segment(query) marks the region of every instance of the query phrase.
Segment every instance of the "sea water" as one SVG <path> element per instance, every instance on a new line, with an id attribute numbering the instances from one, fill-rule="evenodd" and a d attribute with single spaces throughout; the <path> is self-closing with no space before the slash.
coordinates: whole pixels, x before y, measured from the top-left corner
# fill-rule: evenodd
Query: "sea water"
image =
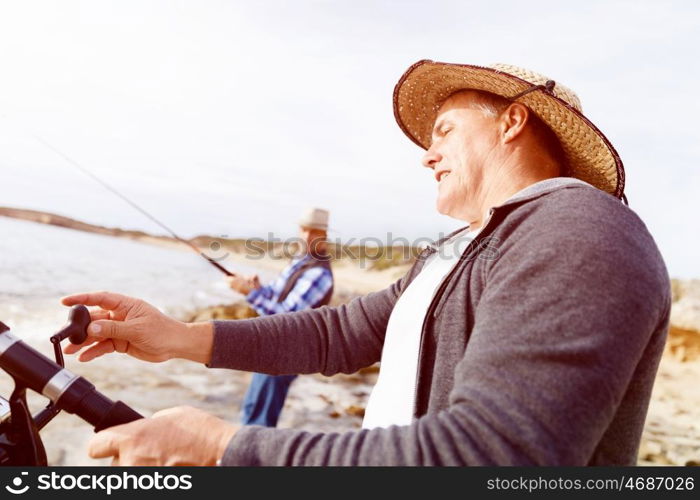
<path id="1" fill-rule="evenodd" d="M 70 294 L 89 291 L 107 290 L 145 299 L 170 316 L 181 318 L 199 308 L 238 300 L 242 297 L 229 289 L 221 273 L 193 252 L 152 245 L 131 240 L 83 232 L 59 227 L 0 217 L 0 321 L 10 327 L 14 333 L 33 344 L 52 335 L 66 322 L 68 309 L 60 304 L 60 297 Z M 259 271 L 250 267 L 225 261 L 223 265 L 235 272 L 250 273 Z M 262 272 L 260 276 L 264 279 L 271 277 Z"/>

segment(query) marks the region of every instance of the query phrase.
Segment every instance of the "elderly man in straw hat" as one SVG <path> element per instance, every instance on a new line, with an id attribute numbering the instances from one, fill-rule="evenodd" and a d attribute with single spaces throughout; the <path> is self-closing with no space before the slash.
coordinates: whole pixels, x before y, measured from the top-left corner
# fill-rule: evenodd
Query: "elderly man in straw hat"
<path id="1" fill-rule="evenodd" d="M 422 163 L 435 174 L 438 211 L 465 222 L 467 227 L 424 251 L 408 274 L 386 289 L 341 306 L 243 321 L 184 324 L 169 319 L 140 300 L 108 293 L 82 294 L 63 299 L 65 304 L 85 303 L 129 312 L 123 321 L 105 321 L 103 312 L 94 312 L 92 346 L 82 354 L 85 360 L 109 352 L 136 349 L 146 359 L 186 358 L 212 366 L 277 373 L 349 373 L 382 359 L 379 379 L 368 403 L 363 429 L 331 434 L 253 426 L 239 428 L 193 408 L 169 409 L 144 419 L 98 433 L 90 443 L 91 457 L 115 457 L 120 464 L 196 463 L 200 464 L 401 465 L 543 464 L 556 465 L 634 464 L 656 370 L 664 344 L 671 302 L 668 274 L 651 235 L 640 219 L 624 204 L 624 169 L 618 154 L 600 130 L 583 115 L 578 98 L 570 89 L 541 75 L 512 66 L 487 67 L 419 61 L 404 73 L 394 91 L 394 112 L 400 128 L 425 151 Z"/>
<path id="2" fill-rule="evenodd" d="M 262 287 L 257 275 L 246 277 L 236 275 L 227 278 L 230 287 L 245 296 L 251 307 L 261 316 L 298 311 L 321 307 L 329 303 L 333 292 L 333 277 L 326 246 L 329 212 L 319 208 L 310 208 L 304 212 L 299 222 L 302 247 L 299 253 L 271 284 Z M 260 373 L 254 373 L 243 401 L 241 423 L 251 425 L 276 426 L 290 386 L 297 374 L 281 375 L 271 375 Z"/>

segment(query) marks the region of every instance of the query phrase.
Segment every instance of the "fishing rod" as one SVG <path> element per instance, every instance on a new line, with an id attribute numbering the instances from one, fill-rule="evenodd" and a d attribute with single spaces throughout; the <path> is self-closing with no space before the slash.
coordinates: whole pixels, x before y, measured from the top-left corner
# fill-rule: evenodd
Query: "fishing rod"
<path id="1" fill-rule="evenodd" d="M 73 344 L 81 344 L 87 339 L 87 328 L 91 321 L 90 313 L 84 305 L 75 305 L 69 313 L 69 320 L 65 327 L 49 338 L 54 348 L 55 362 L 30 346 L 12 333 L 8 327 L 0 321 L 0 369 L 13 378 L 15 387 L 9 399 L 0 396 L 0 466 L 47 466 L 47 456 L 40 433 L 47 424 L 62 411 L 77 415 L 94 427 L 95 432 L 142 418 L 140 414 L 121 401 L 113 401 L 99 391 L 86 379 L 65 368 L 60 343 L 67 338 Z M 27 403 L 26 393 L 28 389 L 46 397 L 51 401 L 45 408 L 33 415 Z M 15 491 L 8 487 L 8 491 L 18 494 L 24 491 Z"/>
<path id="2" fill-rule="evenodd" d="M 227 276 L 235 276 L 235 274 L 229 271 L 217 262 L 202 252 L 202 251 L 189 241 L 185 240 L 179 236 L 171 229 L 121 193 L 64 153 L 53 146 L 44 139 L 35 134 L 32 134 L 35 139 L 86 175 L 95 181 L 128 204 L 170 234 L 176 240 L 188 246 L 221 272 Z"/>

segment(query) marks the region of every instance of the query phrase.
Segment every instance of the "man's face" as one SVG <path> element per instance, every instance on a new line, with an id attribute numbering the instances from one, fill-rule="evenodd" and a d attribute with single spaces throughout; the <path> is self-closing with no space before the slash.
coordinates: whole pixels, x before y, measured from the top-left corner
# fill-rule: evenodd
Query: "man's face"
<path id="1" fill-rule="evenodd" d="M 306 251 L 310 250 L 316 252 L 320 251 L 321 247 L 327 236 L 325 231 L 301 226 L 300 229 L 300 236 L 306 245 Z"/>
<path id="2" fill-rule="evenodd" d="M 432 135 L 432 144 L 424 156 L 423 165 L 433 170 L 438 184 L 437 208 L 440 213 L 469 222 L 481 216 L 478 212 L 484 189 L 485 168 L 499 141 L 497 122 L 497 117 L 489 115 L 480 109 L 473 108 L 479 98 L 474 92 L 465 91 L 448 98 L 439 109 Z"/>

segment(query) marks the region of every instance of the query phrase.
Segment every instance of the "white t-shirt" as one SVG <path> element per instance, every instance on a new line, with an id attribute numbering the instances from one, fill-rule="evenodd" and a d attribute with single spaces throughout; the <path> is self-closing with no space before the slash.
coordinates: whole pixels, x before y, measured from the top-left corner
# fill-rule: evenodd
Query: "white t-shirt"
<path id="1" fill-rule="evenodd" d="M 440 284 L 458 262 L 460 257 L 478 232 L 465 229 L 442 244 L 436 253 L 431 256 L 422 269 L 397 300 L 388 322 L 382 353 L 380 370 L 378 380 L 370 396 L 363 422 L 363 428 L 387 427 L 391 425 L 408 425 L 412 423 L 417 379 L 418 361 L 423 323 L 429 306 Z"/>

